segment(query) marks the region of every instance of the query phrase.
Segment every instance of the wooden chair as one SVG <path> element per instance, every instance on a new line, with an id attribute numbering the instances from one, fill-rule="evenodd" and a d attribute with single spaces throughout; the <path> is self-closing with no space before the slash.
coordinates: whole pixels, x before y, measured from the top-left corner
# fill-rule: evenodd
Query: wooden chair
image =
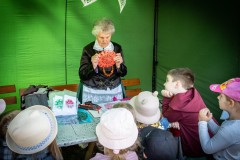
<path id="1" fill-rule="evenodd" d="M 16 104 L 17 104 L 16 90 L 16 86 L 14 85 L 8 85 L 4 86 L 0 86 L 0 94 L 3 94 L 3 96 L 1 96 L 4 101 L 5 101 L 7 105 Z M 15 95 L 13 96 L 10 94 L 14 93 Z"/>
<path id="2" fill-rule="evenodd" d="M 122 83 L 125 88 L 126 96 L 127 97 L 132 97 L 138 95 L 141 91 L 141 90 L 138 86 L 137 88 L 135 87 L 140 85 L 140 79 L 138 78 L 133 78 L 131 79 L 122 79 Z"/>

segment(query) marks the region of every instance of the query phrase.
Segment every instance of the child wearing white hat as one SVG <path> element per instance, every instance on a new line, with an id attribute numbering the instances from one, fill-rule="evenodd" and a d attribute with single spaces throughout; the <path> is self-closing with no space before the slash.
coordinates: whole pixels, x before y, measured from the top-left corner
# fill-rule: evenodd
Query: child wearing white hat
<path id="1" fill-rule="evenodd" d="M 15 158 L 13 158 L 15 154 L 15 153 L 10 150 L 6 143 L 6 138 L 5 138 L 6 136 L 7 128 L 9 124 L 12 120 L 20 111 L 21 110 L 12 110 L 14 111 L 5 112 L 5 113 L 1 115 L 0 120 L 0 159 L 3 160 L 11 160 Z"/>
<path id="2" fill-rule="evenodd" d="M 158 93 L 157 91 L 153 92 L 147 91 L 143 91 L 138 94 L 138 95 L 133 97 L 129 102 L 130 105 L 133 106 L 135 118 L 136 119 L 138 128 L 140 129 L 144 128 L 148 126 L 151 126 L 162 129 L 162 130 L 166 130 L 171 127 L 177 128 L 178 127 L 177 122 L 169 123 L 167 119 L 163 117 L 162 116 L 160 109 L 160 105 L 158 97 Z"/>
<path id="3" fill-rule="evenodd" d="M 133 108 L 129 103 L 125 102 L 121 102 L 114 104 L 112 108 L 124 108 L 128 110 L 132 113 L 134 118 L 135 118 L 134 109 Z M 104 146 L 103 146 L 98 142 L 96 142 L 96 145 L 99 151 L 103 152 L 104 150 Z M 140 143 L 139 144 L 140 146 Z"/>
<path id="4" fill-rule="evenodd" d="M 0 99 L 0 115 L 5 111 L 6 105 L 5 101 L 2 99 Z"/>
<path id="5" fill-rule="evenodd" d="M 57 125 L 57 121 L 53 113 L 50 109 L 45 106 L 40 105 L 36 105 L 28 108 L 22 111 L 12 120 L 8 126 L 6 137 L 6 141 L 8 146 L 13 152 L 17 153 L 16 159 L 26 159 L 30 158 L 37 159 L 43 159 L 54 160 L 52 159 L 62 160 L 63 158 L 59 148 L 58 147 L 55 140 L 57 133 L 58 129 Z"/>
<path id="6" fill-rule="evenodd" d="M 138 128 L 143 128 L 149 125 L 155 124 L 159 122 L 161 114 L 159 106 L 159 100 L 157 96 L 158 94 L 157 90 L 153 93 L 149 91 L 142 91 L 144 92 L 140 92 L 138 95 L 133 97 L 129 102 L 133 107 L 134 109 L 135 116 L 138 126 Z"/>
<path id="7" fill-rule="evenodd" d="M 142 146 L 138 152 L 139 158 L 142 159 L 144 146 L 143 143 L 146 133 L 150 133 L 153 128 L 161 129 L 162 130 L 168 134 L 172 134 L 166 130 L 171 127 L 173 127 L 177 128 L 178 126 L 178 122 L 170 123 L 169 123 L 167 119 L 163 117 L 162 116 L 160 109 L 160 105 L 158 97 L 158 93 L 157 91 L 153 92 L 147 91 L 143 91 L 138 94 L 139 95 L 132 97 L 129 103 L 133 106 L 134 110 L 135 117 L 139 131 L 139 135 L 141 142 Z M 159 136 L 158 140 L 163 135 L 158 135 Z M 175 152 L 172 152 L 173 156 L 174 156 Z M 177 142 L 176 140 L 175 144 L 176 146 Z M 151 152 L 152 155 L 155 152 Z M 168 159 L 167 157 L 164 158 Z"/>
<path id="8" fill-rule="evenodd" d="M 135 151 L 132 150 L 137 149 L 138 145 L 138 130 L 134 120 L 134 118 L 131 112 L 124 108 L 112 108 L 103 113 L 101 117 L 100 121 L 96 128 L 96 132 L 98 139 L 99 143 L 104 146 L 104 154 L 98 153 L 97 153 L 95 157 L 91 158 L 91 160 L 138 160 L 138 157 Z"/>

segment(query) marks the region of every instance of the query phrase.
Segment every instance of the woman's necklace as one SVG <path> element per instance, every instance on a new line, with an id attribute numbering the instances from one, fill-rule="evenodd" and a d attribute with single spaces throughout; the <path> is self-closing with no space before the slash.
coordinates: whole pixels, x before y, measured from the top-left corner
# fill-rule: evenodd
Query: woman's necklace
<path id="1" fill-rule="evenodd" d="M 109 77 L 113 74 L 114 70 L 113 66 L 112 65 L 110 73 L 107 73 L 105 70 L 105 68 L 103 68 L 103 72 L 105 76 Z"/>

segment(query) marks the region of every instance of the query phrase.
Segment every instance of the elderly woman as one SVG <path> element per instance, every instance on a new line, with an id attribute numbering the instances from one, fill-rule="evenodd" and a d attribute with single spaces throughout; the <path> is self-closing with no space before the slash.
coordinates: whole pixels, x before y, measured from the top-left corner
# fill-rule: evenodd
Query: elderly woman
<path id="1" fill-rule="evenodd" d="M 90 101 L 93 103 L 100 103 L 105 102 L 112 101 L 114 97 L 121 100 L 124 96 L 124 90 L 121 84 L 121 78 L 127 74 L 127 68 L 124 63 L 123 54 L 121 45 L 111 41 L 112 34 L 115 32 L 115 27 L 111 20 L 105 18 L 100 20 L 96 21 L 92 30 L 92 34 L 96 37 L 96 40 L 86 45 L 83 49 L 79 70 L 80 81 L 80 85 L 78 94 L 78 98 L 81 103 L 86 103 L 84 102 Z"/>

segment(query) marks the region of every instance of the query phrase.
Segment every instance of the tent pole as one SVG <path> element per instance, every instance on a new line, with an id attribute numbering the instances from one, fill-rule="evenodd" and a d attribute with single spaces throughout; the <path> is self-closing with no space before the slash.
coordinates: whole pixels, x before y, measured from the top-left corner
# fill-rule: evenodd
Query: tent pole
<path id="1" fill-rule="evenodd" d="M 67 0 L 65 2 L 65 34 L 64 32 L 65 36 L 65 41 L 64 39 L 65 43 L 64 41 L 65 45 L 64 43 L 65 47 L 65 52 L 64 50 L 65 54 L 64 52 L 65 60 L 65 84 L 68 84 L 67 79 Z"/>
<path id="2" fill-rule="evenodd" d="M 153 57 L 152 72 L 152 91 L 155 91 L 156 89 L 156 69 L 158 61 L 157 60 L 157 52 L 158 40 L 157 36 L 158 38 L 158 0 L 155 0 L 154 11 L 154 40 L 153 53 Z"/>

